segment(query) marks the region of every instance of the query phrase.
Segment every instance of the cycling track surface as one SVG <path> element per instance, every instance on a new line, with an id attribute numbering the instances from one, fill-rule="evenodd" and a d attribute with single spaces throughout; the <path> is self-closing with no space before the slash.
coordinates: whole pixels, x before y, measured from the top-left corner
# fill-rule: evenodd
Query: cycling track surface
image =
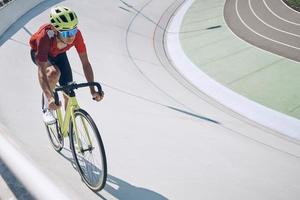
<path id="1" fill-rule="evenodd" d="M 101 1 L 80 1 L 71 0 L 58 3 L 71 7 L 78 12 L 80 19 L 80 27 L 86 40 L 89 56 L 94 69 L 95 77 L 102 85 L 106 95 L 102 103 L 93 102 L 87 91 L 78 92 L 79 102 L 92 116 L 100 128 L 107 154 L 109 175 L 107 185 L 102 192 L 93 193 L 82 183 L 78 174 L 72 164 L 72 158 L 67 144 L 61 155 L 53 150 L 48 140 L 44 126 L 41 120 L 40 101 L 41 91 L 38 84 L 36 67 L 32 64 L 29 54 L 28 39 L 41 23 L 48 20 L 49 6 L 40 6 L 32 10 L 28 18 L 16 24 L 19 28 L 17 32 L 3 42 L 0 51 L 1 65 L 0 82 L 1 86 L 0 120 L 9 131 L 9 137 L 14 140 L 14 144 L 52 180 L 67 195 L 72 199 L 153 199 L 157 200 L 168 199 L 300 199 L 300 151 L 299 142 L 260 125 L 228 109 L 196 88 L 179 74 L 172 65 L 165 51 L 163 36 L 170 18 L 184 1 L 165 0 Z M 85 80 L 76 53 L 73 49 L 69 55 L 73 67 L 74 79 L 81 83 Z M 31 13 L 37 13 L 35 18 L 30 17 Z"/>

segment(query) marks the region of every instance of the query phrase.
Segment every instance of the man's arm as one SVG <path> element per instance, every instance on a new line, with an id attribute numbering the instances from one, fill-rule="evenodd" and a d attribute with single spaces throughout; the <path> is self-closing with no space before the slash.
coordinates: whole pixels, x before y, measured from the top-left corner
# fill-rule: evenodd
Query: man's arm
<path id="1" fill-rule="evenodd" d="M 80 53 L 79 56 L 82 63 L 84 74 L 88 82 L 94 82 L 94 75 L 92 67 L 90 63 L 86 52 L 84 53 Z M 104 94 L 102 93 L 104 92 L 100 91 L 98 92 L 103 92 L 100 94 L 99 94 L 96 92 L 94 87 L 90 87 L 90 91 L 93 96 L 94 99 L 98 101 L 100 101 L 103 97 Z"/>
<path id="2" fill-rule="evenodd" d="M 82 63 L 84 74 L 86 78 L 87 81 L 90 82 L 94 82 L 94 76 L 92 68 L 90 63 L 88 59 L 87 53 L 80 53 L 79 56 Z M 95 93 L 95 91 L 94 87 L 90 87 L 91 93 Z"/>

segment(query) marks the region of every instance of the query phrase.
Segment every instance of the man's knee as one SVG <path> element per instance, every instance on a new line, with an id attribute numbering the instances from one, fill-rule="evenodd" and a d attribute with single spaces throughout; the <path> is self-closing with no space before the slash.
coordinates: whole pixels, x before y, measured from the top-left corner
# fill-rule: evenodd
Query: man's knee
<path id="1" fill-rule="evenodd" d="M 53 67 L 48 67 L 47 70 L 47 74 L 48 80 L 57 81 L 58 81 L 60 76 L 60 72 L 58 68 L 57 70 L 57 68 L 52 66 Z"/>

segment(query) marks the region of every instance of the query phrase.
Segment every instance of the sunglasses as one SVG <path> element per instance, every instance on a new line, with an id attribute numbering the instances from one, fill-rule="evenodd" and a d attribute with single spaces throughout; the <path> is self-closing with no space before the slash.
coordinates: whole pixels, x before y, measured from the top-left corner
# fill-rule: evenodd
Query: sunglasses
<path id="1" fill-rule="evenodd" d="M 77 34 L 78 30 L 79 29 L 75 28 L 74 29 L 63 31 L 59 31 L 59 32 L 62 38 L 63 37 L 64 38 L 71 37 L 75 36 Z"/>

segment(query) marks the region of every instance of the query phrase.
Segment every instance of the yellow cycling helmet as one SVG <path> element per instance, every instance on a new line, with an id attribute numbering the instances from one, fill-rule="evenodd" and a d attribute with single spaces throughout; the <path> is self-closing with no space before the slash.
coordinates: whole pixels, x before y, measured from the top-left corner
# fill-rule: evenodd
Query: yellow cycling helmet
<path id="1" fill-rule="evenodd" d="M 77 16 L 74 11 L 66 7 L 62 6 L 52 7 L 50 14 L 50 21 L 53 26 L 59 31 L 63 31 L 73 29 L 77 26 L 78 22 L 78 20 Z"/>

